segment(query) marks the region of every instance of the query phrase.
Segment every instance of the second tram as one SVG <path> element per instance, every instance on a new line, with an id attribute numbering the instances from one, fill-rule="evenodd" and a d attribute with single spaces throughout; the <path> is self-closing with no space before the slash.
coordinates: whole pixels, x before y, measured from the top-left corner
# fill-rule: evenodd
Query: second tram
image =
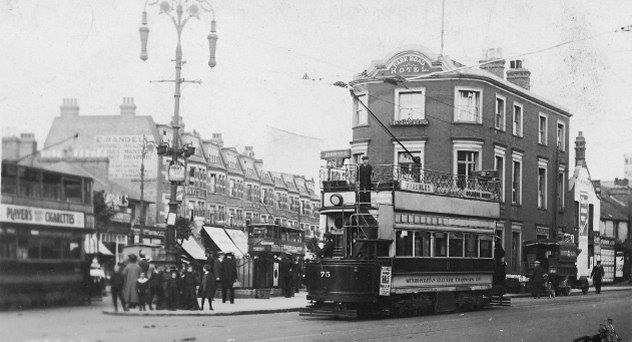
<path id="1" fill-rule="evenodd" d="M 339 171 L 335 181 L 330 180 L 331 168 L 326 171 L 322 191 L 321 224 L 326 232 L 327 241 L 317 260 L 305 265 L 308 298 L 312 304 L 303 314 L 312 315 L 357 316 L 376 314 L 385 314 L 397 316 L 480 308 L 490 303 L 495 269 L 500 260 L 495 260 L 495 228 L 500 212 L 498 181 L 493 177 L 466 177 L 437 173 L 426 169 L 410 174 L 395 165 L 373 166 L 373 189 L 369 195 L 362 195 L 355 183 L 355 167 Z"/>

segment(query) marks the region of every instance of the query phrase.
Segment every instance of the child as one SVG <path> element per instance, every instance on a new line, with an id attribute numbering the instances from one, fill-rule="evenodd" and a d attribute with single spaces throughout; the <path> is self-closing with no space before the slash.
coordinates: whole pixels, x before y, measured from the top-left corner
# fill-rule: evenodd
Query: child
<path id="1" fill-rule="evenodd" d="M 204 310 L 204 305 L 205 299 L 208 299 L 209 307 L 210 310 L 213 310 L 212 302 L 215 295 L 216 289 L 216 282 L 214 273 L 209 265 L 204 265 L 204 273 L 199 287 L 198 294 L 201 299 L 201 305 L 200 310 Z"/>
<path id="2" fill-rule="evenodd" d="M 137 280 L 137 289 L 139 300 L 139 311 L 146 311 L 146 309 L 145 305 L 147 304 L 148 298 L 149 284 L 149 280 L 146 276 L 145 272 L 141 272 L 139 277 Z"/>

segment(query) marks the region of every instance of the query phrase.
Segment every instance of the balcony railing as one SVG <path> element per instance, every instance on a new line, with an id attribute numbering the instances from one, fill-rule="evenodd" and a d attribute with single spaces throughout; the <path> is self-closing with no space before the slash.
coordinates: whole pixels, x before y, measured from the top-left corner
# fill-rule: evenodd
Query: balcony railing
<path id="1" fill-rule="evenodd" d="M 402 190 L 423 193 L 454 197 L 477 199 L 492 201 L 500 201 L 500 189 L 501 183 L 497 177 L 470 176 L 457 175 L 419 168 L 413 165 L 402 165 L 382 164 L 373 166 L 373 171 L 371 179 L 374 190 Z M 324 190 L 340 190 L 344 189 L 355 190 L 358 181 L 358 165 L 347 165 L 339 168 L 320 168 L 320 178 Z"/>

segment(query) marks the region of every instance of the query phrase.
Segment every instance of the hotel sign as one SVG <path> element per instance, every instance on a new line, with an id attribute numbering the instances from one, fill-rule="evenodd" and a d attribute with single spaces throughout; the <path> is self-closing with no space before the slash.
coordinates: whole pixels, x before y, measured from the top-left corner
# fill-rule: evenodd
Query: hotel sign
<path id="1" fill-rule="evenodd" d="M 85 228 L 84 213 L 32 207 L 14 205 L 2 204 L 0 207 L 1 212 L 0 217 L 0 222 L 18 223 L 62 227 L 81 228 Z"/>
<path id="2" fill-rule="evenodd" d="M 403 75 L 414 74 L 429 73 L 431 68 L 430 62 L 425 58 L 418 54 L 406 54 L 396 58 L 387 66 L 387 70 L 383 75 Z"/>
<path id="3" fill-rule="evenodd" d="M 433 274 L 431 275 L 397 275 L 393 277 L 392 286 L 396 288 L 423 287 L 450 286 L 461 286 L 484 285 L 491 285 L 492 280 L 492 276 L 488 274 Z"/>

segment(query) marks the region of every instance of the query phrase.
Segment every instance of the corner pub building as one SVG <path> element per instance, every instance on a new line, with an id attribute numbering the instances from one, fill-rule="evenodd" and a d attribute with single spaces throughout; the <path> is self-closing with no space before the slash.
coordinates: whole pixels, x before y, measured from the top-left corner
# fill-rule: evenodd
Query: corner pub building
<path id="1" fill-rule="evenodd" d="M 568 110 L 530 91 L 530 72 L 524 68 L 520 60 L 511 61 L 505 73 L 505 60 L 499 59 L 500 49 L 489 49 L 480 67 L 468 67 L 445 56 L 438 55 L 421 46 L 410 46 L 372 63 L 369 69 L 355 76 L 350 84 L 358 100 L 354 100 L 351 149 L 353 163 L 359 163 L 362 155 L 368 155 L 376 173 L 381 164 L 396 165 L 402 173 L 408 167 L 412 167 L 413 160 L 379 124 L 358 101 L 363 101 L 415 157 L 419 157 L 423 170 L 456 175 L 466 178 L 482 170 L 497 170 L 500 183 L 500 218 L 496 224 L 496 235 L 500 237 L 506 252 L 507 272 L 519 274 L 525 270 L 522 264 L 522 241 L 546 238 L 559 238 L 565 233 L 574 234 L 574 229 L 564 225 L 566 215 L 572 215 L 567 208 L 568 201 L 565 181 L 568 177 L 568 128 L 571 115 Z"/>

